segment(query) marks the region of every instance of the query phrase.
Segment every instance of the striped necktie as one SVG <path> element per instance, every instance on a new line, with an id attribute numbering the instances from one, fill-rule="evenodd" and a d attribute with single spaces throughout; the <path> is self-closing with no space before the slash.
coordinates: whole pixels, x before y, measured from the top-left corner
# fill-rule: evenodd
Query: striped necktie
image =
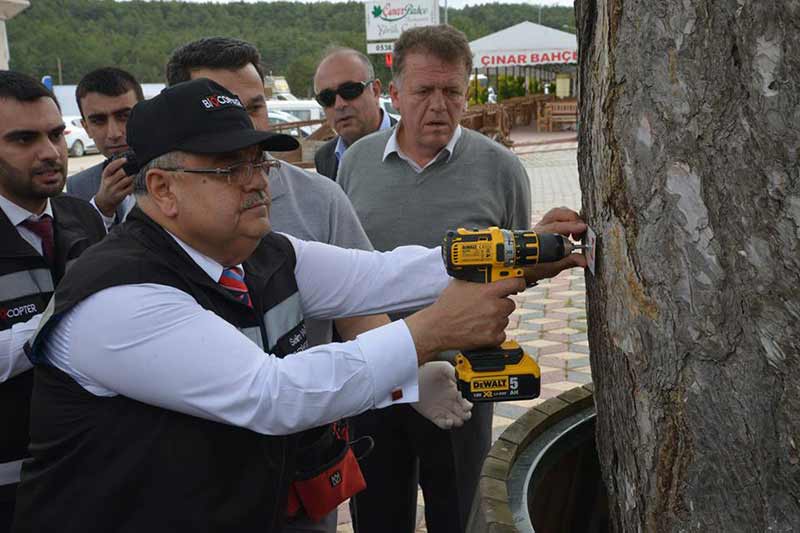
<path id="1" fill-rule="evenodd" d="M 224 269 L 218 283 L 228 290 L 235 298 L 249 307 L 252 308 L 252 303 L 249 296 L 248 289 L 244 281 L 244 272 L 240 267 L 237 266 Z"/>

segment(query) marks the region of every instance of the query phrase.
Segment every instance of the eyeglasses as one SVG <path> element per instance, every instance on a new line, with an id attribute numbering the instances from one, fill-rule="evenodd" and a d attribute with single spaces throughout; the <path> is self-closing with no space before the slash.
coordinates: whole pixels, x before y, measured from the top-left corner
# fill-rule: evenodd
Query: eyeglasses
<path id="1" fill-rule="evenodd" d="M 340 85 L 335 89 L 326 89 L 315 95 L 316 101 L 322 106 L 327 108 L 335 104 L 337 94 L 345 100 L 349 101 L 357 98 L 362 95 L 366 87 L 375 81 L 374 79 L 362 82 L 346 82 Z"/>
<path id="2" fill-rule="evenodd" d="M 249 183 L 255 173 L 260 172 L 265 176 L 271 168 L 280 168 L 281 164 L 279 160 L 271 159 L 263 159 L 255 162 L 248 161 L 237 163 L 228 167 L 216 168 L 185 168 L 181 167 L 169 168 L 165 168 L 162 170 L 177 172 L 183 172 L 193 174 L 208 174 L 226 178 L 229 184 L 238 184 Z"/>

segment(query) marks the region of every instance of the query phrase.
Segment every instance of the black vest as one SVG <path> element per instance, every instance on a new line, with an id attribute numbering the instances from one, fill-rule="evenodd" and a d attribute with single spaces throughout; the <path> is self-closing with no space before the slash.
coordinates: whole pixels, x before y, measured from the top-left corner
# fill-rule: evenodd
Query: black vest
<path id="1" fill-rule="evenodd" d="M 0 209 L 0 331 L 10 329 L 14 324 L 24 322 L 43 312 L 52 294 L 54 287 L 72 261 L 91 245 L 101 240 L 105 235 L 105 230 L 97 213 L 88 202 L 67 196 L 51 198 L 54 226 L 55 255 L 53 268 L 45 262 L 44 258 L 23 238 Z M 34 371 L 26 371 L 0 384 L 0 464 L 18 460 L 27 456 L 30 400 Z"/>
<path id="2" fill-rule="evenodd" d="M 294 471 L 295 437 L 273 437 L 137 402 L 124 396 L 100 397 L 91 394 L 62 372 L 45 364 L 37 364 L 32 406 L 31 449 L 33 460 L 25 463 L 18 492 L 14 531 L 103 532 L 179 532 L 280 531 L 285 512 L 287 492 Z M 249 309 L 208 276 L 163 229 L 135 207 L 123 225 L 77 261 L 56 289 L 52 314 L 35 337 L 30 355 L 36 362 L 41 343 L 64 313 L 92 294 L 107 288 L 126 284 L 155 283 L 174 287 L 192 296 L 203 307 L 226 320 L 273 354 L 281 356 L 306 348 L 305 331 L 294 274 L 295 256 L 289 240 L 274 234 L 266 236 L 243 266 L 253 308 Z"/>

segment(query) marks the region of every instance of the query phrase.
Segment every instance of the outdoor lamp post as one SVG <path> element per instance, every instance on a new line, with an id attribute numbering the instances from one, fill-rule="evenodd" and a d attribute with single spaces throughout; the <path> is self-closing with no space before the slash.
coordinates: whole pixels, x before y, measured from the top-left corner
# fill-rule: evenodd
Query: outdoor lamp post
<path id="1" fill-rule="evenodd" d="M 28 0 L 0 0 L 0 70 L 7 70 L 9 67 L 10 54 L 5 24 L 5 21 L 9 20 L 31 5 Z"/>

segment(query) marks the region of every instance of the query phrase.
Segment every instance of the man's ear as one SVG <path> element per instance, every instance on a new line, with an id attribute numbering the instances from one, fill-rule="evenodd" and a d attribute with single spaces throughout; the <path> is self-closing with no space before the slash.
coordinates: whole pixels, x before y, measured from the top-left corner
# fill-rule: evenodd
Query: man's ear
<path id="1" fill-rule="evenodd" d="M 376 99 L 380 98 L 381 94 L 382 86 L 380 79 L 376 78 L 372 84 L 372 91 Z"/>
<path id="2" fill-rule="evenodd" d="M 163 215 L 169 218 L 177 217 L 178 209 L 177 184 L 175 178 L 175 173 L 156 168 L 148 171 L 145 180 L 147 188 L 147 196 Z"/>
<path id="3" fill-rule="evenodd" d="M 389 87 L 389 94 L 392 101 L 392 106 L 396 109 L 402 114 L 402 110 L 399 101 L 399 90 L 397 86 L 394 81 L 391 81 Z"/>

